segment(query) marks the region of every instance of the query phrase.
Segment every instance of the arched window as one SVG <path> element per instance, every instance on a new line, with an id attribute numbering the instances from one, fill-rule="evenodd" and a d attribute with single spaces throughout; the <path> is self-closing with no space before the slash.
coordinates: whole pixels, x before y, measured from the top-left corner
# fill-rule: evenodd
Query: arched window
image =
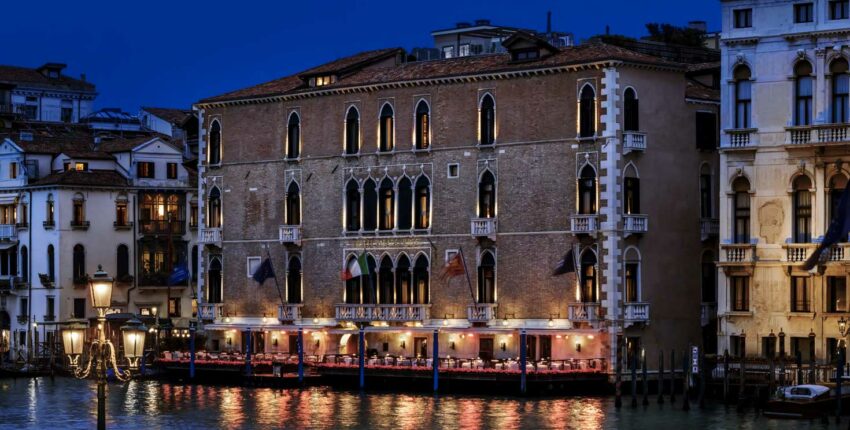
<path id="1" fill-rule="evenodd" d="M 624 131 L 639 131 L 639 102 L 635 90 L 632 88 L 627 88 L 624 94 Z"/>
<path id="2" fill-rule="evenodd" d="M 363 303 L 372 304 L 377 304 L 377 299 L 376 295 L 377 291 L 377 282 L 378 280 L 376 272 L 377 268 L 376 261 L 372 255 L 367 255 L 366 259 L 368 270 L 368 276 L 364 277 L 361 277 L 362 281 L 361 285 L 363 292 L 362 290 Z"/>
<path id="3" fill-rule="evenodd" d="M 379 230 L 391 230 L 395 227 L 394 220 L 394 209 L 395 199 L 393 186 L 393 182 L 388 178 L 384 178 L 381 183 L 379 191 Z"/>
<path id="4" fill-rule="evenodd" d="M 287 274 L 286 272 L 287 303 L 292 303 L 296 304 L 302 302 L 302 266 L 300 258 L 296 256 L 292 256 L 288 261 Z"/>
<path id="5" fill-rule="evenodd" d="M 116 265 L 116 276 L 119 280 L 123 278 L 127 278 L 130 274 L 129 265 L 129 250 L 127 246 L 122 244 L 117 247 L 116 258 L 117 258 Z"/>
<path id="6" fill-rule="evenodd" d="M 415 189 L 415 229 L 428 229 L 430 226 L 430 182 L 424 175 L 417 178 Z"/>
<path id="7" fill-rule="evenodd" d="M 415 304 L 425 304 L 429 303 L 429 264 L 428 260 L 424 255 L 420 255 L 415 262 L 413 274 L 413 293 L 412 302 Z"/>
<path id="8" fill-rule="evenodd" d="M 733 226 L 733 235 L 734 243 L 750 243 L 750 186 L 749 182 L 746 178 L 740 177 L 735 180 L 732 186 L 733 194 L 733 217 L 734 221 Z"/>
<path id="9" fill-rule="evenodd" d="M 700 216 L 704 219 L 709 219 L 713 217 L 712 177 L 710 168 L 707 164 L 701 165 L 700 174 Z"/>
<path id="10" fill-rule="evenodd" d="M 360 205 L 361 197 L 357 182 L 351 178 L 346 185 L 346 231 L 356 231 L 360 230 Z"/>
<path id="11" fill-rule="evenodd" d="M 296 182 L 292 182 L 288 188 L 286 196 L 286 211 L 285 216 L 287 225 L 301 225 L 301 207 L 300 190 Z"/>
<path id="12" fill-rule="evenodd" d="M 85 198 L 82 193 L 76 193 L 74 196 L 72 201 L 73 205 L 72 221 L 72 225 L 77 226 L 81 226 L 85 224 Z"/>
<path id="13" fill-rule="evenodd" d="M 635 169 L 633 166 L 629 166 L 626 171 L 626 175 L 624 178 L 624 214 L 634 215 L 635 214 L 640 214 L 640 185 L 639 178 Z"/>
<path id="14" fill-rule="evenodd" d="M 371 179 L 367 179 L 363 187 L 363 231 L 373 231 L 377 229 L 377 220 L 378 196 L 375 182 Z"/>
<path id="15" fill-rule="evenodd" d="M 478 303 L 495 303 L 495 268 L 496 264 L 495 259 L 491 251 L 487 250 L 481 253 L 479 266 L 478 269 L 478 296 L 477 294 Z"/>
<path id="16" fill-rule="evenodd" d="M 630 303 L 635 303 L 640 301 L 640 256 L 636 249 L 631 248 L 626 251 L 624 260 L 625 262 L 624 284 L 625 288 L 624 294 L 625 302 Z"/>
<path id="17" fill-rule="evenodd" d="M 406 255 L 402 254 L 398 259 L 395 272 L 396 277 L 395 288 L 395 304 L 412 304 L 412 298 L 410 261 Z"/>
<path id="18" fill-rule="evenodd" d="M 479 137 L 481 145 L 492 145 L 495 141 L 495 103 L 493 97 L 489 94 L 485 94 L 480 103 L 479 114 Z"/>
<path id="19" fill-rule="evenodd" d="M 588 84 L 582 87 L 580 94 L 579 109 L 579 137 L 593 137 L 596 133 L 596 107 L 595 92 L 592 86 Z"/>
<path id="20" fill-rule="evenodd" d="M 294 111 L 289 118 L 287 130 L 286 155 L 287 159 L 297 159 L 300 155 L 301 140 L 300 119 L 299 115 Z"/>
<path id="21" fill-rule="evenodd" d="M 413 186 L 410 180 L 406 177 L 402 177 L 399 181 L 398 186 L 398 213 L 397 218 L 398 230 L 411 230 L 413 223 L 412 219 L 413 213 Z"/>
<path id="22" fill-rule="evenodd" d="M 48 277 L 51 282 L 55 282 L 55 256 L 54 247 L 51 243 L 47 248 L 47 266 L 48 270 L 47 271 Z"/>
<path id="23" fill-rule="evenodd" d="M 212 228 L 220 228 L 222 219 L 221 194 L 218 187 L 213 187 L 209 194 L 208 205 L 208 212 L 207 227 Z"/>
<path id="24" fill-rule="evenodd" d="M 345 286 L 345 303 L 350 304 L 358 304 L 362 303 L 361 290 L 361 285 L 363 276 L 359 276 L 357 277 L 353 277 L 347 280 Z M 350 256 L 346 263 L 346 269 L 357 263 L 357 256 Z"/>
<path id="25" fill-rule="evenodd" d="M 191 264 L 192 276 L 192 280 L 197 280 L 198 271 L 198 246 L 196 245 L 191 248 Z"/>
<path id="26" fill-rule="evenodd" d="M 80 283 L 84 282 L 86 274 L 85 257 L 85 250 L 82 244 L 78 244 L 73 247 L 73 255 L 72 272 L 74 283 Z"/>
<path id="27" fill-rule="evenodd" d="M 359 123 L 360 119 L 358 110 L 353 106 L 351 106 L 346 114 L 345 127 L 345 153 L 350 155 L 359 153 L 360 145 L 360 132 Z"/>
<path id="28" fill-rule="evenodd" d="M 28 282 L 29 269 L 28 262 L 29 264 L 28 254 L 28 250 L 26 246 L 22 246 L 20 249 L 20 258 L 21 270 L 18 272 L 21 274 L 21 278 L 23 282 Z"/>
<path id="29" fill-rule="evenodd" d="M 221 163 L 221 127 L 219 121 L 213 121 L 210 128 L 208 155 L 208 162 L 212 165 L 216 165 Z"/>
<path id="30" fill-rule="evenodd" d="M 223 295 L 222 286 L 222 265 L 219 257 L 212 257 L 210 260 L 207 272 L 207 303 L 221 303 Z"/>
<path id="31" fill-rule="evenodd" d="M 734 126 L 738 129 L 745 129 L 751 127 L 751 71 L 747 66 L 741 65 L 736 68 L 734 72 L 735 104 L 735 117 Z"/>
<path id="32" fill-rule="evenodd" d="M 794 213 L 793 234 L 794 243 L 811 243 L 811 237 L 812 194 L 810 190 L 813 187 L 811 181 L 807 175 L 800 175 L 793 181 L 793 209 Z"/>
<path id="33" fill-rule="evenodd" d="M 595 253 L 591 250 L 587 250 L 581 255 L 580 266 L 581 264 L 582 281 L 580 293 L 581 302 L 588 303 L 597 302 L 596 276 L 596 267 L 597 261 Z"/>
<path id="34" fill-rule="evenodd" d="M 392 106 L 388 103 L 385 103 L 382 108 L 380 114 L 379 141 L 379 152 L 389 152 L 394 150 L 394 114 Z"/>
<path id="35" fill-rule="evenodd" d="M 53 226 L 55 222 L 54 213 L 54 202 L 52 193 L 47 195 L 46 205 L 45 224 L 49 226 Z"/>
<path id="36" fill-rule="evenodd" d="M 381 260 L 378 276 L 379 289 L 378 294 L 380 304 L 390 304 L 394 303 L 394 282 L 393 263 L 389 256 L 384 256 Z"/>
<path id="37" fill-rule="evenodd" d="M 428 104 L 422 99 L 417 106 L 415 114 L 415 135 L 414 139 L 415 149 L 420 150 L 428 149 L 430 145 L 430 113 Z"/>
<path id="38" fill-rule="evenodd" d="M 794 124 L 800 126 L 812 124 L 813 80 L 812 73 L 812 65 L 807 61 L 800 61 L 795 66 L 795 111 Z"/>
<path id="39" fill-rule="evenodd" d="M 716 273 L 717 269 L 714 260 L 714 254 L 710 251 L 705 251 L 702 256 L 701 265 L 701 280 L 702 302 L 707 303 L 716 303 Z"/>
<path id="40" fill-rule="evenodd" d="M 578 213 L 581 214 L 596 214 L 597 210 L 596 195 L 596 178 L 594 169 L 589 165 L 585 165 L 580 172 L 579 182 L 578 186 L 579 190 Z"/>
<path id="41" fill-rule="evenodd" d="M 850 94 L 850 75 L 848 72 L 848 63 L 846 59 L 842 58 L 838 58 L 831 63 L 830 67 L 830 71 L 832 75 L 832 123 L 845 123 L 850 121 L 850 115 L 848 115 L 848 94 Z"/>
<path id="42" fill-rule="evenodd" d="M 488 169 L 480 177 L 478 189 L 478 214 L 479 218 L 496 218 L 496 198 L 495 177 Z"/>
<path id="43" fill-rule="evenodd" d="M 848 182 L 847 177 L 840 173 L 832 176 L 829 182 L 829 195 L 827 220 L 826 225 L 828 226 L 830 222 L 836 215 L 839 202 L 842 194 Z"/>

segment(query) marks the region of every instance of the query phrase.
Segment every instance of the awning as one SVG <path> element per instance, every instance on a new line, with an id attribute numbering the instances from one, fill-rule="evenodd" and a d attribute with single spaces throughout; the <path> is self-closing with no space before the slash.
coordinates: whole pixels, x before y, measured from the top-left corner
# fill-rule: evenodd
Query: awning
<path id="1" fill-rule="evenodd" d="M 14 247 L 17 246 L 17 241 L 13 242 L 0 242 L 0 250 L 6 250 Z"/>

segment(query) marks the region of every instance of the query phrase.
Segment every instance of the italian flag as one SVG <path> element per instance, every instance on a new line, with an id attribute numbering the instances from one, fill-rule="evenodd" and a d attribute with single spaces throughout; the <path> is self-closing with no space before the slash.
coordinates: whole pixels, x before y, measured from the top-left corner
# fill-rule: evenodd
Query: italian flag
<path id="1" fill-rule="evenodd" d="M 362 276 L 367 275 L 369 271 L 365 251 L 355 260 L 351 261 L 351 262 L 343 273 L 342 276 L 343 280 L 348 280 L 353 278 Z"/>

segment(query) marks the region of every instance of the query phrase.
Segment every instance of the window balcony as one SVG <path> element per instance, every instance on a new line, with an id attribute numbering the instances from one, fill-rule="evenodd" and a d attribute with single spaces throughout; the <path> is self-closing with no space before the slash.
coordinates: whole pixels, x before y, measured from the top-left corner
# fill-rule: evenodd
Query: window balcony
<path id="1" fill-rule="evenodd" d="M 570 216 L 570 232 L 573 234 L 594 234 L 597 230 L 597 214 L 580 214 Z"/>
<path id="2" fill-rule="evenodd" d="M 624 231 L 627 235 L 630 234 L 640 234 L 648 232 L 648 219 L 647 215 L 624 214 Z"/>
<path id="3" fill-rule="evenodd" d="M 337 321 L 366 322 L 378 321 L 393 322 L 423 322 L 429 318 L 430 304 L 406 304 L 388 305 L 366 304 L 339 304 L 335 306 L 335 316 Z"/>
<path id="4" fill-rule="evenodd" d="M 291 243 L 300 246 L 301 244 L 301 225 L 280 225 L 279 228 L 279 239 L 280 243 Z"/>
<path id="5" fill-rule="evenodd" d="M 56 319 L 55 315 L 44 315 L 43 317 L 43 321 L 48 322 L 54 322 Z"/>
<path id="6" fill-rule="evenodd" d="M 55 222 L 53 221 L 43 221 L 43 228 L 46 230 L 55 228 Z"/>
<path id="7" fill-rule="evenodd" d="M 646 133 L 633 131 L 624 131 L 623 134 L 623 149 L 624 153 L 628 153 L 634 151 L 644 152 L 647 146 Z"/>
<path id="8" fill-rule="evenodd" d="M 717 314 L 717 302 L 701 302 L 701 326 L 705 327 L 709 324 L 712 319 L 716 318 Z"/>
<path id="9" fill-rule="evenodd" d="M 790 146 L 816 144 L 845 143 L 850 141 L 850 127 L 846 124 L 824 124 L 822 125 L 815 125 L 786 127 L 786 135 L 785 144 Z"/>
<path id="10" fill-rule="evenodd" d="M 497 319 L 496 313 L 498 305 L 494 303 L 476 303 L 468 306 L 467 311 L 468 321 L 474 323 L 488 323 Z"/>
<path id="11" fill-rule="evenodd" d="M 818 143 L 847 143 L 850 127 L 846 124 L 826 124 L 824 125 L 816 126 L 816 135 Z"/>
<path id="12" fill-rule="evenodd" d="M 17 240 L 17 228 L 15 224 L 0 224 L 0 240 Z"/>
<path id="13" fill-rule="evenodd" d="M 185 224 L 184 220 L 174 220 L 170 222 L 167 220 L 151 220 L 139 220 L 139 233 L 146 235 L 165 235 L 169 234 L 178 235 L 183 235 L 185 232 Z"/>
<path id="14" fill-rule="evenodd" d="M 828 262 L 845 262 L 850 261 L 850 243 L 841 243 L 834 245 L 828 250 L 827 259 Z"/>
<path id="15" fill-rule="evenodd" d="M 283 305 L 278 305 L 278 320 L 282 322 L 285 321 L 296 321 L 301 319 L 301 309 L 304 304 L 285 304 Z"/>
<path id="16" fill-rule="evenodd" d="M 222 235 L 221 228 L 201 228 L 198 240 L 199 243 L 204 244 L 220 244 L 222 239 Z"/>
<path id="17" fill-rule="evenodd" d="M 27 324 L 29 320 L 29 316 L 27 315 L 19 315 L 17 318 L 18 323 L 21 324 Z"/>
<path id="18" fill-rule="evenodd" d="M 724 131 L 727 135 L 727 141 L 723 149 L 734 149 L 749 148 L 757 145 L 756 138 L 756 129 L 728 129 Z"/>
<path id="19" fill-rule="evenodd" d="M 86 220 L 73 220 L 70 222 L 70 226 L 72 230 L 88 230 L 90 226 L 90 221 Z"/>
<path id="20" fill-rule="evenodd" d="M 600 303 L 590 302 L 584 303 L 568 303 L 568 318 L 572 323 L 583 322 L 593 323 L 599 320 L 600 310 L 601 306 Z"/>
<path id="21" fill-rule="evenodd" d="M 223 308 L 223 304 L 219 303 L 198 303 L 198 318 L 204 321 L 214 321 L 222 316 Z"/>
<path id="22" fill-rule="evenodd" d="M 133 225 L 134 225 L 132 221 L 129 222 L 125 221 L 116 221 L 112 223 L 115 230 L 128 230 L 132 229 Z"/>
<path id="23" fill-rule="evenodd" d="M 702 218 L 700 221 L 700 228 L 701 240 L 705 241 L 709 239 L 718 237 L 719 233 L 719 220 L 716 218 Z"/>
<path id="24" fill-rule="evenodd" d="M 721 244 L 721 257 L 723 257 L 720 263 L 745 264 L 752 264 L 755 260 L 755 245 L 743 243 L 727 243 L 725 244 Z"/>
<path id="25" fill-rule="evenodd" d="M 650 303 L 628 302 L 625 305 L 625 321 L 627 326 L 638 323 L 647 324 L 649 323 Z"/>
<path id="26" fill-rule="evenodd" d="M 471 235 L 475 237 L 486 237 L 492 240 L 496 240 L 497 222 L 496 218 L 475 218 L 471 220 Z"/>
<path id="27" fill-rule="evenodd" d="M 786 251 L 786 262 L 793 263 L 800 263 L 807 260 L 817 246 L 816 244 L 802 243 L 803 244 L 792 243 L 788 243 L 782 246 Z"/>

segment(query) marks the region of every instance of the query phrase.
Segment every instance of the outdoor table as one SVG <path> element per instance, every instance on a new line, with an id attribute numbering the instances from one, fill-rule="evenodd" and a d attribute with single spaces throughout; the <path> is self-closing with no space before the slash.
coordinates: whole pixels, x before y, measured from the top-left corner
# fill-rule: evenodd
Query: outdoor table
<path id="1" fill-rule="evenodd" d="M 425 360 L 426 364 L 426 367 L 431 367 L 433 362 L 433 359 L 429 358 Z"/>
<path id="2" fill-rule="evenodd" d="M 484 368 L 484 364 L 483 360 L 478 359 L 473 362 L 475 368 L 483 369 Z"/>
<path id="3" fill-rule="evenodd" d="M 409 359 L 403 359 L 402 361 L 401 359 L 400 365 L 405 366 L 410 366 L 411 364 L 411 360 Z"/>
<path id="4" fill-rule="evenodd" d="M 461 363 L 461 368 L 470 369 L 472 364 L 471 362 L 465 362 Z"/>
<path id="5" fill-rule="evenodd" d="M 343 358 L 343 363 L 347 365 L 350 365 L 352 362 L 352 357 L 348 356 L 344 357 Z"/>
<path id="6" fill-rule="evenodd" d="M 517 362 L 514 362 L 512 361 L 507 363 L 507 368 L 510 370 L 518 370 L 519 368 L 519 366 Z"/>
<path id="7" fill-rule="evenodd" d="M 378 364 L 378 359 L 376 358 L 372 358 L 368 360 L 368 365 L 374 365 Z"/>

